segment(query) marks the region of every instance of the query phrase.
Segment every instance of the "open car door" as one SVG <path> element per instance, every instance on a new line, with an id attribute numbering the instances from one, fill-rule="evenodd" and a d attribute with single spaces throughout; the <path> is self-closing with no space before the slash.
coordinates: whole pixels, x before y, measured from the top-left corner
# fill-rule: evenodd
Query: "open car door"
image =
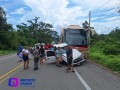
<path id="1" fill-rule="evenodd" d="M 46 62 L 49 63 L 55 63 L 56 62 L 55 53 L 53 50 L 47 50 L 45 51 L 46 55 Z"/>

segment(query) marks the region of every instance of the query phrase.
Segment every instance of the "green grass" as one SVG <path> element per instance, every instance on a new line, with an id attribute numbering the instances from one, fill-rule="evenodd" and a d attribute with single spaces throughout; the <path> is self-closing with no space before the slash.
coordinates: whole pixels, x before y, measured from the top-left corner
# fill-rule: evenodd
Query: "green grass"
<path id="1" fill-rule="evenodd" d="M 120 72 L 120 55 L 106 55 L 101 52 L 103 51 L 97 50 L 96 52 L 95 48 L 92 48 L 90 52 L 90 56 L 91 60 L 95 61 L 95 62 L 100 64 L 113 70 L 113 71 L 117 71 Z"/>
<path id="2" fill-rule="evenodd" d="M 0 50 L 0 56 L 4 55 L 13 54 L 11 53 L 16 53 L 16 51 L 11 51 L 13 50 L 9 51 L 11 50 Z"/>

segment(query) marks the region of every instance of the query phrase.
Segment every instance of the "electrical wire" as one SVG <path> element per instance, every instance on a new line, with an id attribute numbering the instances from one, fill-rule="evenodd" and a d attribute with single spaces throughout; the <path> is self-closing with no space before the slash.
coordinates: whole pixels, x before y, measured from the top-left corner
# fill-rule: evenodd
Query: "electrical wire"
<path id="1" fill-rule="evenodd" d="M 112 8 L 109 10 L 112 10 L 119 5 L 120 5 L 120 3 L 119 3 Z"/>
<path id="2" fill-rule="evenodd" d="M 106 14 L 108 14 L 106 13 L 112 10 L 118 6 L 119 4 L 120 6 L 120 3 L 117 4 L 108 11 L 103 13 L 101 13 L 102 16 Z M 100 19 L 99 17 L 98 19 Z M 100 14 L 99 14 L 99 15 L 100 15 Z"/>
<path id="3" fill-rule="evenodd" d="M 111 21 L 115 21 L 120 20 L 120 18 L 119 18 L 112 20 L 108 20 L 107 22 Z"/>
<path id="4" fill-rule="evenodd" d="M 100 8 L 104 6 L 109 2 L 112 0 L 107 0 L 106 2 L 101 5 L 96 9 L 93 11 L 91 12 L 93 13 L 100 9 Z"/>

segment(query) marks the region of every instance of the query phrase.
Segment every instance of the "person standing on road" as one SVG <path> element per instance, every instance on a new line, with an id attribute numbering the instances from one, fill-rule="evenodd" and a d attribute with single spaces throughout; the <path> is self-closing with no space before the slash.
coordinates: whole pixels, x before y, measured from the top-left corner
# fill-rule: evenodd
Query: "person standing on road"
<path id="1" fill-rule="evenodd" d="M 29 68 L 28 64 L 29 66 L 29 53 L 30 53 L 28 49 L 26 49 L 26 46 L 24 50 L 23 48 L 23 55 L 24 65 L 24 69 L 28 69 Z"/>
<path id="2" fill-rule="evenodd" d="M 37 46 L 33 53 L 34 55 L 34 70 L 38 70 L 39 68 L 38 69 L 38 64 L 40 56 L 39 50 L 39 46 Z"/>
<path id="3" fill-rule="evenodd" d="M 43 46 L 42 44 L 39 50 L 40 56 L 40 64 L 43 64 L 43 62 L 45 55 L 45 48 L 44 50 Z"/>
<path id="4" fill-rule="evenodd" d="M 66 70 L 68 71 L 72 69 L 72 72 L 76 72 L 74 70 L 73 64 L 72 66 L 73 54 L 72 48 L 69 44 L 69 46 L 67 46 L 66 51 L 67 58 L 67 62 L 68 66 Z"/>
<path id="5" fill-rule="evenodd" d="M 21 44 L 18 46 L 18 50 L 17 54 L 19 58 L 19 61 L 17 62 L 21 62 L 22 60 L 22 56 L 23 58 L 22 52 L 23 48 Z"/>
<path id="6" fill-rule="evenodd" d="M 62 52 L 60 48 L 59 46 L 55 52 L 55 56 L 57 61 L 56 62 L 56 66 L 61 67 L 60 62 L 62 58 Z"/>

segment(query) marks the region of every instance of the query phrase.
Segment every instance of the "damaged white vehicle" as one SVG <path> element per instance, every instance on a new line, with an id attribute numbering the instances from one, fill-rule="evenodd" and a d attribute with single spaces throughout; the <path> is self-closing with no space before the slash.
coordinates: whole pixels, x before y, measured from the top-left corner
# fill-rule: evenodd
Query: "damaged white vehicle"
<path id="1" fill-rule="evenodd" d="M 76 49 L 72 49 L 73 51 L 73 63 L 72 61 L 73 65 L 80 65 L 86 60 L 82 57 L 85 57 Z M 46 55 L 46 62 L 49 63 L 55 63 L 56 61 L 55 54 L 54 50 L 47 50 L 45 51 Z M 63 60 L 60 62 L 65 64 L 66 63 L 67 64 L 66 49 L 65 51 L 64 47 L 68 45 L 65 43 L 61 43 L 63 44 L 57 44 L 53 46 L 57 47 L 61 47 Z"/>

